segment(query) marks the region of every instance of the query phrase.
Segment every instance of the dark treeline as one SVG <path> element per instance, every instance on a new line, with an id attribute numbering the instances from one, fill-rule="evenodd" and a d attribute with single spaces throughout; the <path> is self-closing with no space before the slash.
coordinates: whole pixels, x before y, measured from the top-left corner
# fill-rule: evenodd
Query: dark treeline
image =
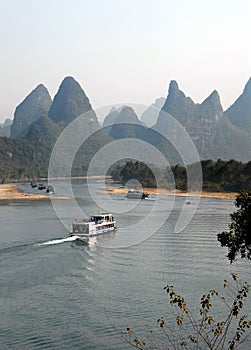
<path id="1" fill-rule="evenodd" d="M 187 190 L 187 170 L 185 167 L 178 164 L 170 168 L 162 169 L 148 165 L 142 162 L 128 161 L 123 165 L 116 165 L 111 171 L 111 175 L 114 180 L 124 184 L 131 179 L 135 179 L 139 181 L 143 187 L 157 187 L 156 177 L 158 180 L 158 186 L 164 188 L 171 189 L 175 188 L 179 190 Z M 245 163 L 233 160 L 225 161 L 218 159 L 217 161 L 209 160 L 205 160 L 201 161 L 201 166 L 203 177 L 203 185 L 202 189 L 205 191 L 221 192 L 236 192 L 242 189 L 251 190 L 251 162 Z M 198 164 L 192 164 L 188 166 L 190 173 L 193 173 L 194 168 L 194 181 L 196 184 L 196 169 L 198 168 Z"/>

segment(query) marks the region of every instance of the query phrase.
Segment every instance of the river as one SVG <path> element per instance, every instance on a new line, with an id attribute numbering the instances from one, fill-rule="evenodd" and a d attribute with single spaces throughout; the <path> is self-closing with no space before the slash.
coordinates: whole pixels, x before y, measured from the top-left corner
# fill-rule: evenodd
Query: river
<path id="1" fill-rule="evenodd" d="M 114 195 L 108 198 L 100 189 L 100 183 L 93 180 L 91 189 L 96 193 L 98 205 L 91 196 L 86 181 L 80 179 L 73 182 L 73 190 L 80 208 L 89 215 L 100 209 L 110 209 L 109 201 L 113 200 L 112 209 L 117 221 L 117 229 L 114 234 L 96 240 L 87 245 L 68 237 L 68 227 L 74 217 L 74 204 L 72 199 L 60 200 L 52 205 L 50 201 L 13 201 L 5 202 L 0 205 L 0 349 L 100 349 L 115 350 L 131 348 L 122 338 L 126 326 L 130 325 L 136 333 L 143 334 L 156 327 L 157 319 L 162 316 L 168 320 L 168 300 L 163 288 L 166 284 L 170 284 L 192 304 L 199 303 L 199 297 L 213 287 L 222 290 L 223 280 L 230 277 L 230 272 L 237 272 L 241 278 L 251 282 L 250 262 L 240 259 L 231 265 L 226 258 L 226 249 L 222 248 L 217 240 L 216 234 L 228 228 L 229 215 L 234 209 L 234 203 L 230 200 L 202 198 L 196 211 L 189 224 L 180 232 L 175 232 L 175 225 L 182 210 L 192 211 L 193 201 L 185 207 L 183 197 L 173 199 L 163 195 L 149 200 L 137 201 L 125 199 L 122 195 Z M 57 188 L 57 195 L 68 195 L 68 185 L 63 181 L 55 181 L 53 185 Z M 29 184 L 20 184 L 20 188 L 31 192 Z M 60 221 L 55 211 L 55 204 L 60 212 Z M 151 225 L 143 219 L 147 216 L 151 218 Z M 242 349 L 249 348 L 251 342 L 247 343 Z M 157 202 L 157 210 L 153 209 Z"/>

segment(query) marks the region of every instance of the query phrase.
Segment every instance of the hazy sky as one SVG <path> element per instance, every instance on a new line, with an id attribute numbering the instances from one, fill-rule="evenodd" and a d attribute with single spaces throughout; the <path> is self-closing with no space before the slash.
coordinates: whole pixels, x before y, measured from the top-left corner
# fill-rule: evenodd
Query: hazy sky
<path id="1" fill-rule="evenodd" d="M 215 89 L 219 92 L 223 106 L 227 108 L 241 94 L 246 83 L 251 75 L 251 11 L 250 0 L 107 0 L 0 0 L 0 43 L 1 47 L 0 62 L 1 75 L 0 80 L 0 94 L 1 98 L 0 121 L 8 117 L 13 118 L 15 108 L 31 90 L 41 83 L 45 84 L 53 98 L 64 76 L 73 75 L 84 89 L 94 108 L 116 103 L 136 103 L 150 105 L 157 97 L 166 96 L 170 80 L 175 79 L 182 90 L 196 102 L 201 102 Z"/>

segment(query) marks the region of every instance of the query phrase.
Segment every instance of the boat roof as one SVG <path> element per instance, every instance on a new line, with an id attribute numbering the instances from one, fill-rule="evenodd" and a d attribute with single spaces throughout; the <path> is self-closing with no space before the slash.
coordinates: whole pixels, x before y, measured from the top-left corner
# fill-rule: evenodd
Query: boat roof
<path id="1" fill-rule="evenodd" d="M 89 219 L 87 218 L 75 218 L 75 221 L 79 220 L 80 221 L 86 220 L 84 221 L 86 221 L 93 217 L 102 217 L 109 216 L 113 216 L 113 214 L 109 213 L 102 213 L 104 212 L 100 213 L 94 214 L 89 217 Z"/>
<path id="2" fill-rule="evenodd" d="M 112 214 L 110 213 L 99 213 L 91 215 L 91 217 L 105 216 L 112 216 Z"/>

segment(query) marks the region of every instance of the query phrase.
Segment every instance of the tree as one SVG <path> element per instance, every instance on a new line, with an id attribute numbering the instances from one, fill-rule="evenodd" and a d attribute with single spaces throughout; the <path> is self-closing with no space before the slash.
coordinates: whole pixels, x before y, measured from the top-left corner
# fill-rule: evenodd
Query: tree
<path id="1" fill-rule="evenodd" d="M 251 327 L 251 321 L 241 312 L 244 306 L 244 302 L 247 297 L 250 286 L 247 282 L 239 282 L 237 274 L 231 273 L 233 281 L 224 280 L 223 287 L 228 290 L 223 295 L 214 289 L 203 295 L 200 300 L 199 318 L 193 316 L 187 303 L 183 297 L 176 293 L 173 286 L 167 285 L 164 289 L 168 296 L 172 308 L 175 308 L 174 313 L 175 317 L 172 324 L 170 317 L 171 312 L 168 312 L 169 318 L 166 322 L 162 316 L 158 321 L 158 325 L 162 335 L 158 337 L 152 329 L 150 335 L 144 339 L 137 337 L 131 328 L 127 326 L 123 339 L 134 347 L 142 350 L 151 349 L 200 349 L 221 350 L 226 349 L 231 350 L 235 349 L 242 343 L 243 343 L 250 334 L 250 332 L 245 332 Z M 222 310 L 219 317 L 218 309 Z M 216 320 L 217 314 L 220 319 Z"/>
<path id="2" fill-rule="evenodd" d="M 117 166 L 112 169 L 111 174 L 112 178 L 117 181 L 121 181 L 124 184 L 128 181 L 132 179 L 137 179 L 143 187 L 149 187 L 147 188 L 154 187 L 154 188 L 157 186 L 155 177 L 152 170 L 151 170 L 149 166 L 142 162 L 138 161 L 126 161 L 126 164 L 125 164 L 121 166 Z"/>
<path id="3" fill-rule="evenodd" d="M 239 209 L 235 212 L 231 214 L 231 223 L 229 226 L 229 232 L 225 231 L 217 235 L 218 239 L 222 245 L 220 246 L 228 247 L 228 257 L 231 263 L 235 260 L 238 254 L 240 254 L 242 258 L 246 258 L 251 259 L 251 191 L 247 192 L 241 190 L 235 201 L 235 206 Z"/>

